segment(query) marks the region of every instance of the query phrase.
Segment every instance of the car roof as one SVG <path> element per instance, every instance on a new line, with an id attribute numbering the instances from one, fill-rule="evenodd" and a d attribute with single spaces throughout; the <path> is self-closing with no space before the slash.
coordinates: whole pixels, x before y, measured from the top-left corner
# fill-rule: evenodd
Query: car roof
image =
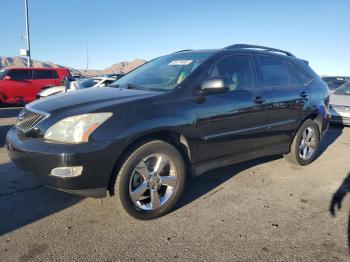
<path id="1" fill-rule="evenodd" d="M 237 44 L 229 46 L 223 48 L 215 49 L 203 49 L 195 50 L 187 49 L 174 52 L 174 54 L 179 53 L 207 53 L 211 54 L 220 53 L 244 53 L 265 54 L 271 55 L 292 59 L 296 59 L 301 60 L 297 58 L 291 53 L 280 49 L 279 49 L 262 46 L 253 45 L 245 44 Z M 303 60 L 306 62 L 308 61 Z"/>
<path id="2" fill-rule="evenodd" d="M 272 55 L 285 58 L 297 59 L 299 58 L 294 57 L 290 57 L 276 52 L 272 52 L 260 50 L 246 49 L 236 49 L 232 50 L 226 49 L 200 49 L 198 50 L 188 50 L 175 52 L 174 54 L 179 53 L 204 53 L 208 54 L 225 53 L 246 53 L 257 54 Z"/>
<path id="3" fill-rule="evenodd" d="M 2 69 L 9 70 L 37 70 L 69 70 L 66 68 L 50 67 L 12 67 L 8 68 L 4 68 Z"/>

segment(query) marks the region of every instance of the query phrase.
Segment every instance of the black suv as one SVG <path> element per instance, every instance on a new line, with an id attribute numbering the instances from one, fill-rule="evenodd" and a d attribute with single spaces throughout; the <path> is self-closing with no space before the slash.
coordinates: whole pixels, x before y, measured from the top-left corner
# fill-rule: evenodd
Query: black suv
<path id="1" fill-rule="evenodd" d="M 46 185 L 65 191 L 86 196 L 101 197 L 115 194 L 129 215 L 141 219 L 151 219 L 163 215 L 172 209 L 182 194 L 187 176 L 197 176 L 215 168 L 272 154 L 285 155 L 286 159 L 298 165 L 307 165 L 316 158 L 320 140 L 328 128 L 330 117 L 328 108 L 329 96 L 328 87 L 308 65 L 307 61 L 302 60 L 283 50 L 251 45 L 233 45 L 219 50 L 184 50 L 154 59 L 126 75 L 107 88 L 83 90 L 57 96 L 28 104 L 18 116 L 17 124 L 7 133 L 7 146 L 11 159 L 21 168 L 37 177 Z"/>

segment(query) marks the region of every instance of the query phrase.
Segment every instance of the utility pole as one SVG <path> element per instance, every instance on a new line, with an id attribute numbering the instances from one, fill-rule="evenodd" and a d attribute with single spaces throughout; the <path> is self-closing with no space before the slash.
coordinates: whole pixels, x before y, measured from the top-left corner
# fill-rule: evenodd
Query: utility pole
<path id="1" fill-rule="evenodd" d="M 30 43 L 29 23 L 28 8 L 28 0 L 24 0 L 25 4 L 25 10 L 26 30 L 26 34 L 27 52 L 27 66 L 30 67 L 32 66 L 31 60 Z"/>

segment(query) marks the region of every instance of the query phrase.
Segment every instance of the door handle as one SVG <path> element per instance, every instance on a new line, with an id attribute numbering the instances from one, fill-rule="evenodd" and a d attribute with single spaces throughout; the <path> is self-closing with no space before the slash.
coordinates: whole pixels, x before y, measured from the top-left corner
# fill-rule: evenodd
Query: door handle
<path id="1" fill-rule="evenodd" d="M 309 97 L 308 93 L 305 91 L 304 91 L 300 93 L 300 97 L 306 99 L 310 98 Z"/>
<path id="2" fill-rule="evenodd" d="M 261 96 L 257 96 L 254 100 L 255 103 L 257 104 L 261 104 L 265 102 L 266 100 Z"/>

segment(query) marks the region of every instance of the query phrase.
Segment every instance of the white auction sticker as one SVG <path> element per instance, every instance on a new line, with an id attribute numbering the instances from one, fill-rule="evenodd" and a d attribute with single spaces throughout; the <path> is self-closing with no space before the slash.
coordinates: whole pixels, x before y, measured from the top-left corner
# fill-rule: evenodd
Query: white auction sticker
<path id="1" fill-rule="evenodd" d="M 193 62 L 191 61 L 193 60 L 175 60 L 171 62 L 170 61 L 169 65 L 188 65 Z"/>

